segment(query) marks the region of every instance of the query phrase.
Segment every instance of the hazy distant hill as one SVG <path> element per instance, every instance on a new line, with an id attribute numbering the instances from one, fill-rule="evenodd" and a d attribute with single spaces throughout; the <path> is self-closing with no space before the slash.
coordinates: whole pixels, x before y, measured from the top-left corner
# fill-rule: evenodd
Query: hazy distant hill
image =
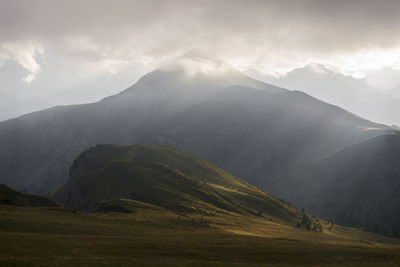
<path id="1" fill-rule="evenodd" d="M 14 118 L 22 115 L 33 110 L 37 110 L 42 109 L 44 104 L 40 100 L 34 101 L 27 97 L 17 97 L 4 93 L 0 91 L 0 122 L 6 120 L 10 118 Z M 4 88 L 0 88 L 0 90 L 2 89 Z"/>
<path id="2" fill-rule="evenodd" d="M 332 219 L 338 223 L 348 225 L 364 226 L 370 229 L 387 234 L 400 236 L 400 133 L 379 136 L 358 144 L 348 147 L 311 163 L 298 171 L 297 175 L 283 182 L 277 189 L 276 193 L 300 205 L 308 208 L 310 212 L 316 215 Z"/>
<path id="3" fill-rule="evenodd" d="M 286 88 L 298 90 L 324 101 L 341 107 L 358 115 L 371 120 L 390 125 L 395 124 L 400 124 L 400 98 L 395 89 L 391 92 L 383 93 L 382 89 L 378 89 L 370 85 L 366 79 L 358 79 L 335 72 L 320 64 L 311 64 L 294 70 L 281 77 L 277 78 L 267 75 L 262 75 L 254 70 L 246 71 L 250 76 L 269 83 Z"/>

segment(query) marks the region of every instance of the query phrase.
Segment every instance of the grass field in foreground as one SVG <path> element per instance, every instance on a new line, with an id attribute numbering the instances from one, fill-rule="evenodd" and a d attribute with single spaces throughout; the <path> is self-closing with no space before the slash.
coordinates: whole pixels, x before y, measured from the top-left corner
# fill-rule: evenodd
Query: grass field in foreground
<path id="1" fill-rule="evenodd" d="M 188 265 L 195 266 L 222 266 L 226 265 L 251 266 L 263 265 L 280 266 L 290 265 L 371 266 L 398 266 L 400 262 L 400 246 L 397 240 L 382 237 L 356 229 L 335 226 L 332 231 L 326 230 L 322 233 L 312 232 L 283 225 L 261 218 L 230 214 L 223 214 L 214 217 L 182 216 L 163 209 L 142 209 L 133 214 L 86 214 L 76 213 L 60 208 L 43 208 L 19 207 L 0 205 L 0 266 L 30 265 L 53 266 L 105 265 L 176 266 Z"/>

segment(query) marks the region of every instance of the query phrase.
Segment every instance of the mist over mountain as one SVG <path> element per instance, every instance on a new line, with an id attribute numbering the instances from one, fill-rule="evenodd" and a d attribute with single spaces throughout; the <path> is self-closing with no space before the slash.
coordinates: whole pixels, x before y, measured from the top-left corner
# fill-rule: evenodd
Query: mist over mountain
<path id="1" fill-rule="evenodd" d="M 400 84 L 396 85 L 390 92 L 392 96 L 393 94 L 396 98 L 400 99 Z"/>
<path id="2" fill-rule="evenodd" d="M 320 64 L 310 64 L 302 68 L 299 68 L 289 72 L 285 75 L 277 78 L 269 75 L 263 75 L 254 70 L 248 70 L 245 73 L 255 78 L 281 87 L 299 90 L 319 99 L 338 106 L 356 114 L 364 118 L 374 121 L 390 125 L 395 124 L 400 125 L 400 99 L 395 88 L 390 91 L 388 87 L 385 92 L 381 89 L 376 88 L 370 85 L 366 79 L 358 79 L 335 72 Z"/>
<path id="3" fill-rule="evenodd" d="M 345 148 L 394 131 L 389 127 L 366 120 L 336 106 L 328 104 L 299 91 L 292 91 L 254 80 L 235 70 L 225 63 L 193 52 L 186 55 L 175 63 L 154 71 L 144 76 L 133 86 L 118 94 L 90 104 L 55 107 L 47 110 L 33 113 L 0 123 L 0 181 L 18 189 L 45 195 L 54 191 L 68 180 L 68 170 L 77 156 L 88 147 L 100 144 L 138 144 L 174 146 L 200 156 L 252 184 L 274 193 L 279 197 L 286 196 L 295 203 L 305 203 L 304 208 L 313 208 L 310 203 L 302 200 L 303 192 L 289 194 L 295 182 L 304 181 L 304 186 L 310 189 L 309 195 L 314 194 L 306 175 L 300 175 L 309 164 Z M 331 218 L 337 218 L 332 212 Z"/>
<path id="4" fill-rule="evenodd" d="M 32 111 L 33 110 L 39 110 L 42 104 L 28 99 L 22 99 L 3 93 L 0 92 L 0 121 L 3 121 L 11 118 L 15 118 L 22 115 Z"/>
<path id="5" fill-rule="evenodd" d="M 274 193 L 294 202 L 301 206 L 307 207 L 312 213 L 322 217 L 329 218 L 340 224 L 358 226 L 363 226 L 382 233 L 400 236 L 400 212 L 399 208 L 400 198 L 398 194 L 400 187 L 400 167 L 399 163 L 400 157 L 400 133 L 394 133 L 377 136 L 368 140 L 345 148 L 309 163 L 296 170 L 296 175 L 269 189 Z"/>
<path id="6" fill-rule="evenodd" d="M 54 190 L 65 181 L 67 171 L 73 160 L 81 151 L 89 146 L 101 143 L 124 143 L 128 144 L 147 141 L 158 125 L 172 119 L 187 108 L 192 107 L 231 85 L 236 84 L 273 92 L 286 90 L 265 84 L 249 78 L 234 69 L 223 67 L 217 75 L 209 74 L 208 69 L 216 70 L 220 63 L 216 61 L 210 63 L 207 57 L 195 56 L 191 53 L 174 63 L 145 75 L 133 86 L 118 95 L 106 98 L 96 103 L 83 105 L 61 106 L 23 116 L 19 118 L 0 123 L 1 148 L 0 157 L 5 160 L 0 165 L 2 179 L 16 188 L 46 194 Z M 166 135 L 160 133 L 159 139 Z M 37 168 L 40 164 L 44 167 Z M 148 142 L 159 142 L 154 140 Z"/>
<path id="7" fill-rule="evenodd" d="M 0 94 L 0 117 L 0 121 L 1 121 L 14 116 L 15 114 L 11 109 L 18 103 L 15 99 L 5 94 L 1 93 Z"/>

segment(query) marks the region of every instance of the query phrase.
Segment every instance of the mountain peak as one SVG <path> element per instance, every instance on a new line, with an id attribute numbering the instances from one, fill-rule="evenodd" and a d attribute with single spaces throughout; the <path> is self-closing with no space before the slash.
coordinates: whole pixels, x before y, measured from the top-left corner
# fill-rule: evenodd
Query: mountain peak
<path id="1" fill-rule="evenodd" d="M 190 92 L 190 97 L 201 99 L 206 98 L 219 91 L 234 86 L 240 86 L 273 93 L 287 91 L 285 89 L 270 85 L 251 78 L 236 69 L 227 62 L 218 57 L 200 50 L 190 50 L 142 77 L 135 85 L 131 87 L 129 91 L 135 90 L 138 88 L 144 88 L 147 92 L 152 91 L 157 93 L 161 91 L 166 92 L 170 92 L 174 91 L 179 93 L 178 98 Z"/>
<path id="2" fill-rule="evenodd" d="M 199 50 L 189 50 L 171 62 L 164 65 L 159 69 L 163 70 L 182 71 L 187 75 L 191 76 L 196 75 L 201 75 L 214 76 L 230 74 L 236 74 L 243 75 L 227 62 L 209 53 Z"/>

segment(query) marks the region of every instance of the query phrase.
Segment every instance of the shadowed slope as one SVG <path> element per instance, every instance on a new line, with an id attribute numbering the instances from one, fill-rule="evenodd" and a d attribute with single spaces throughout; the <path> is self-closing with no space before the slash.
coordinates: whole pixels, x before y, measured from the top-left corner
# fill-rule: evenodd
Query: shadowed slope
<path id="1" fill-rule="evenodd" d="M 297 173 L 297 179 L 287 180 L 282 185 L 287 187 L 286 198 L 296 202 L 305 207 L 312 213 L 316 215 L 333 219 L 336 223 L 355 226 L 363 226 L 385 234 L 399 236 L 400 228 L 400 134 L 388 134 L 373 138 L 367 141 L 346 148 L 326 156 L 306 166 Z M 314 194 L 306 194 L 311 191 Z"/>
<path id="2" fill-rule="evenodd" d="M 261 215 L 264 213 L 286 222 L 295 223 L 299 218 L 300 214 L 293 208 L 262 191 L 239 180 L 223 170 L 198 157 L 177 149 L 168 147 L 135 145 L 131 146 L 99 145 L 82 153 L 74 163 L 70 170 L 71 176 L 69 182 L 56 192 L 54 198 L 60 203 L 67 207 L 89 212 L 106 208 L 104 201 L 109 201 L 115 199 L 129 199 L 159 206 L 170 210 L 187 213 L 206 213 L 235 212 L 243 214 Z M 111 204 L 116 205 L 115 201 Z"/>
<path id="3" fill-rule="evenodd" d="M 199 71 L 192 73 L 183 67 L 155 70 L 143 77 L 134 85 L 121 93 L 91 104 L 57 107 L 0 123 L 0 181 L 18 189 L 26 188 L 29 192 L 43 194 L 54 191 L 67 180 L 69 167 L 82 150 L 94 145 L 107 143 L 118 144 L 134 144 L 167 145 L 181 148 L 198 155 L 226 169 L 236 175 L 257 186 L 266 186 L 287 175 L 281 171 L 292 168 L 292 164 L 317 158 L 323 155 L 388 131 L 387 127 L 364 120 L 336 107 L 317 100 L 305 94 L 290 91 L 254 80 L 233 69 L 216 73 L 211 73 Z M 285 168 L 281 168 L 278 162 L 286 162 L 290 164 Z"/>
<path id="4" fill-rule="evenodd" d="M 6 185 L 2 184 L 0 184 L 0 204 L 10 205 L 17 206 L 24 206 L 41 207 L 45 207 L 58 206 L 52 201 L 44 197 L 33 195 L 24 194 L 19 192 L 12 189 Z"/>

